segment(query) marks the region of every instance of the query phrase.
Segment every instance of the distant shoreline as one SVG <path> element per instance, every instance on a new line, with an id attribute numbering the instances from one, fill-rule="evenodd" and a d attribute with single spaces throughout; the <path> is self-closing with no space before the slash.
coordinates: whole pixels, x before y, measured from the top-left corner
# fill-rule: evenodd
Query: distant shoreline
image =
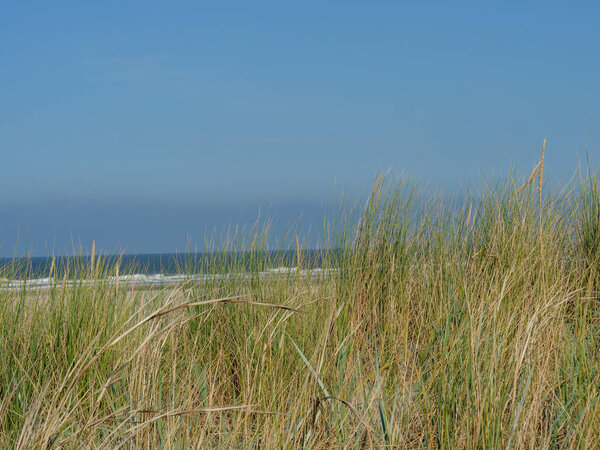
<path id="1" fill-rule="evenodd" d="M 279 266 L 295 267 L 298 257 L 295 250 L 269 250 L 258 253 L 244 251 L 236 252 L 211 252 L 127 254 L 122 255 L 108 254 L 95 256 L 111 266 L 118 263 L 122 273 L 129 275 L 166 275 L 197 274 L 203 266 L 213 266 L 214 261 L 218 261 L 223 268 L 231 267 L 238 268 L 253 265 L 252 269 L 256 269 L 255 265 L 259 263 L 261 270 L 274 269 Z M 2 272 L 10 268 L 12 278 L 42 278 L 47 276 L 54 260 L 55 268 L 61 271 L 67 268 L 72 269 L 76 266 L 80 267 L 85 266 L 89 267 L 92 260 L 92 255 L 82 255 L 64 256 L 43 256 L 6 258 L 0 258 L 0 279 L 7 276 Z M 303 263 L 304 268 L 319 268 L 326 256 L 333 256 L 338 252 L 329 250 L 308 249 L 300 251 L 300 259 Z"/>
<path id="2" fill-rule="evenodd" d="M 324 269 L 320 268 L 304 269 L 298 269 L 294 267 L 279 267 L 258 272 L 252 272 L 213 274 L 173 274 L 169 275 L 163 274 L 144 274 L 140 273 L 116 276 L 109 276 L 96 279 L 92 278 L 73 280 L 63 280 L 59 278 L 51 277 L 24 279 L 14 279 L 0 278 L 0 290 L 15 290 L 24 289 L 44 290 L 63 286 L 63 282 L 66 287 L 83 286 L 90 286 L 96 283 L 108 283 L 108 285 L 117 285 L 124 288 L 143 287 L 159 287 L 194 282 L 228 280 L 248 280 L 256 277 L 270 280 L 297 276 L 303 278 L 316 278 L 337 273 L 337 269 Z"/>

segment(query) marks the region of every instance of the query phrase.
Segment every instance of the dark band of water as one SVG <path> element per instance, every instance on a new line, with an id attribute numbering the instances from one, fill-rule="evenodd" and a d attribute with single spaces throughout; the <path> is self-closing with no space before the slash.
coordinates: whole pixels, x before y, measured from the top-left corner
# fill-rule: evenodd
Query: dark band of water
<path id="1" fill-rule="evenodd" d="M 192 274 L 218 272 L 264 270 L 279 267 L 296 267 L 298 263 L 298 254 L 294 251 L 262 251 L 260 252 L 214 252 L 179 254 L 177 253 L 159 254 L 117 255 L 102 255 L 94 257 L 97 263 L 99 257 L 103 267 L 114 267 L 118 262 L 120 273 L 159 274 Z M 83 270 L 89 270 L 91 263 L 91 256 L 87 255 L 79 256 L 37 257 L 0 258 L 0 277 L 8 275 L 12 278 L 33 278 L 47 276 L 54 260 L 54 270 L 61 274 L 66 272 L 71 276 L 75 276 Z M 328 260 L 330 265 L 336 252 L 317 250 L 305 250 L 300 252 L 300 260 L 303 268 L 310 269 L 320 267 Z"/>

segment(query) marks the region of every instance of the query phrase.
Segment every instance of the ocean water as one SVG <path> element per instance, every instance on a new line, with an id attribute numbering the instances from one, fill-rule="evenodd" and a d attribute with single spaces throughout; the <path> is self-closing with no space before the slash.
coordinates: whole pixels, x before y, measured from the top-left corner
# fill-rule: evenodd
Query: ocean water
<path id="1" fill-rule="evenodd" d="M 179 253 L 122 255 L 100 255 L 101 260 L 110 267 L 119 266 L 118 283 L 134 283 L 138 285 L 160 285 L 178 283 L 186 280 L 231 277 L 248 277 L 256 274 L 264 276 L 287 276 L 298 273 L 304 276 L 318 276 L 332 271 L 331 267 L 323 268 L 325 260 L 332 261 L 335 257 L 336 252 L 325 252 L 317 250 L 303 250 L 300 255 L 303 269 L 297 269 L 298 256 L 295 251 L 269 251 L 252 254 L 247 252 Z M 24 287 L 39 288 L 50 287 L 67 274 L 69 282 L 92 282 L 87 279 L 92 256 L 86 255 L 78 256 L 38 257 L 0 258 L 0 288 L 13 289 Z M 116 274 L 112 273 L 108 276 L 110 282 L 117 282 Z M 53 259 L 54 263 L 53 275 L 57 278 L 49 278 Z"/>

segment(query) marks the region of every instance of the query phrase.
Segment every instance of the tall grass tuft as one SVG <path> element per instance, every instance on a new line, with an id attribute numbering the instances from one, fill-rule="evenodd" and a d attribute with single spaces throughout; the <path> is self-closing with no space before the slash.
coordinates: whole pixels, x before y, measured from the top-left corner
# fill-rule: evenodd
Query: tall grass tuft
<path id="1" fill-rule="evenodd" d="M 600 431 L 600 304 L 598 300 L 599 196 L 597 175 L 582 178 L 579 186 L 542 186 L 543 158 L 526 180 L 514 175 L 488 183 L 452 199 L 425 190 L 416 180 L 379 175 L 370 196 L 325 225 L 326 240 L 320 254 L 307 253 L 304 238 L 292 229 L 275 252 L 267 221 L 248 229 L 233 228 L 205 240 L 205 258 L 189 257 L 181 273 L 204 275 L 158 288 L 137 286 L 127 277 L 137 269 L 93 250 L 93 258 L 74 257 L 69 265 L 50 261 L 47 275 L 53 280 L 46 289 L 8 286 L 25 272 L 21 260 L 0 269 L 0 448 L 177 448 L 198 447 L 335 448 L 594 448 Z"/>
<path id="2" fill-rule="evenodd" d="M 580 197 L 577 211 L 579 244 L 583 257 L 587 259 L 590 263 L 597 262 L 600 255 L 600 193 L 599 172 L 588 172 L 585 179 L 581 181 L 581 188 L 579 192 Z"/>

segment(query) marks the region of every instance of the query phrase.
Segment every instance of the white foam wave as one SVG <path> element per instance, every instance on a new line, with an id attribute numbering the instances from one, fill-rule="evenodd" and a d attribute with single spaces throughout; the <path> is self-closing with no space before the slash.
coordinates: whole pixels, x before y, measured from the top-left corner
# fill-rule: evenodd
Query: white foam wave
<path id="1" fill-rule="evenodd" d="M 110 285 L 129 286 L 145 286 L 150 287 L 154 286 L 173 285 L 189 282 L 213 281 L 227 279 L 249 279 L 256 276 L 266 278 L 273 277 L 278 278 L 295 276 L 315 278 L 322 277 L 335 273 L 337 269 L 324 269 L 320 268 L 308 269 L 300 269 L 293 267 L 278 267 L 255 273 L 200 274 L 193 275 L 177 274 L 173 275 L 161 274 L 136 274 L 106 277 L 103 281 L 107 281 Z M 0 289 L 4 290 L 29 289 L 45 289 L 65 285 L 69 287 L 81 285 L 91 285 L 97 281 L 92 279 L 76 280 L 64 280 L 51 277 L 22 280 L 11 280 L 4 278 L 0 278 Z"/>

